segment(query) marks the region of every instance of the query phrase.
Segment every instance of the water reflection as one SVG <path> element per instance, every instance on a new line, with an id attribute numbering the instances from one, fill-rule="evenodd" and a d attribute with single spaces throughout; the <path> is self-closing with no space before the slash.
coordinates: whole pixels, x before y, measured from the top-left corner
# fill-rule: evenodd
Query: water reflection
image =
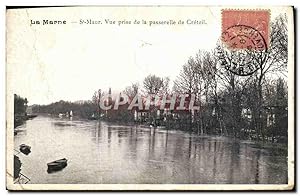
<path id="1" fill-rule="evenodd" d="M 31 145 L 32 153 L 26 157 L 21 155 L 22 167 L 22 173 L 31 178 L 30 183 L 146 183 L 199 183 L 203 184 L 211 183 L 287 183 L 287 162 L 286 155 L 275 153 L 268 149 L 263 149 L 252 144 L 222 137 L 212 137 L 204 136 L 200 137 L 196 135 L 174 130 L 164 130 L 138 126 L 124 126 L 97 121 L 65 120 L 39 116 L 20 127 L 27 134 L 19 134 L 15 136 L 15 148 L 23 143 Z M 58 173 L 47 174 L 47 163 L 64 157 L 68 158 L 68 166 Z"/>

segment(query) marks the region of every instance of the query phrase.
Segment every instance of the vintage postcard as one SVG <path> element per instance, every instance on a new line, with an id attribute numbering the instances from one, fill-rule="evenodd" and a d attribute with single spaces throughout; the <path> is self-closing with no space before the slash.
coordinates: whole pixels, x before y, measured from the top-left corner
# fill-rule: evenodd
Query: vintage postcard
<path id="1" fill-rule="evenodd" d="M 6 185 L 8 190 L 294 190 L 295 171 L 294 78 L 294 10 L 292 6 L 264 7 L 184 6 L 75 6 L 71 7 L 6 7 L 6 150 Z"/>

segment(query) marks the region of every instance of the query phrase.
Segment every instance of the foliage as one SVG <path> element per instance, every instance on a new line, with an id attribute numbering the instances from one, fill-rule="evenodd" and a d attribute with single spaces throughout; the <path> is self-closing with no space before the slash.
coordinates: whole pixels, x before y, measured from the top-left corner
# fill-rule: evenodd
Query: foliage
<path id="1" fill-rule="evenodd" d="M 14 114 L 20 116 L 24 116 L 26 112 L 27 106 L 27 102 L 28 104 L 27 98 L 22 98 L 21 96 L 14 94 Z"/>

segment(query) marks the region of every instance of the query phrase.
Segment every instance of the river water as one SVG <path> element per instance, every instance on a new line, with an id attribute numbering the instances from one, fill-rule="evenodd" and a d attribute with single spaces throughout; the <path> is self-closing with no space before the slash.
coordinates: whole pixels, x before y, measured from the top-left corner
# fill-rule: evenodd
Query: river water
<path id="1" fill-rule="evenodd" d="M 176 130 L 167 130 L 144 127 L 126 126 L 95 121 L 75 120 L 54 118 L 46 116 L 39 116 L 18 127 L 19 131 L 14 140 L 15 150 L 23 143 L 31 146 L 31 153 L 27 156 L 21 153 L 18 155 L 22 163 L 21 172 L 32 180 L 28 183 L 41 184 L 71 183 L 88 184 L 143 183 L 183 184 L 194 183 L 200 184 L 223 183 L 246 184 L 253 183 L 268 184 L 272 183 L 281 184 L 287 183 L 287 158 L 286 153 L 268 148 L 262 148 L 249 141 L 234 140 L 224 137 L 199 136 Z M 68 158 L 68 166 L 59 172 L 47 173 L 47 163 L 62 158 Z"/>

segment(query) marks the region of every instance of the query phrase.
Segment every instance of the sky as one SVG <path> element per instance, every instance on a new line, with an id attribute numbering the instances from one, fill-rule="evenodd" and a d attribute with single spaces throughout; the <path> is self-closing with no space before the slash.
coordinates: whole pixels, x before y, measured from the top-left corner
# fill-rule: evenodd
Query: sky
<path id="1" fill-rule="evenodd" d="M 210 50 L 214 48 L 221 31 L 221 25 L 220 8 L 211 9 L 196 7 L 148 7 L 144 8 L 126 7 L 86 7 L 84 8 L 54 8 L 11 10 L 7 14 L 7 86 L 12 92 L 28 99 L 30 104 L 47 104 L 61 100 L 74 101 L 91 99 L 95 90 L 100 89 L 108 91 L 109 86 L 113 92 L 120 92 L 133 83 L 138 82 L 142 84 L 143 79 L 151 73 L 161 77 L 169 77 L 172 81 L 179 75 L 182 65 L 186 63 L 190 56 L 195 56 L 198 50 Z M 206 20 L 206 25 L 158 25 L 149 27 L 148 25 L 79 25 L 80 19 L 103 20 L 107 19 L 114 20 L 163 20 Z M 57 20 L 67 20 L 67 25 L 30 25 L 31 20 L 44 20 L 42 19 Z"/>

